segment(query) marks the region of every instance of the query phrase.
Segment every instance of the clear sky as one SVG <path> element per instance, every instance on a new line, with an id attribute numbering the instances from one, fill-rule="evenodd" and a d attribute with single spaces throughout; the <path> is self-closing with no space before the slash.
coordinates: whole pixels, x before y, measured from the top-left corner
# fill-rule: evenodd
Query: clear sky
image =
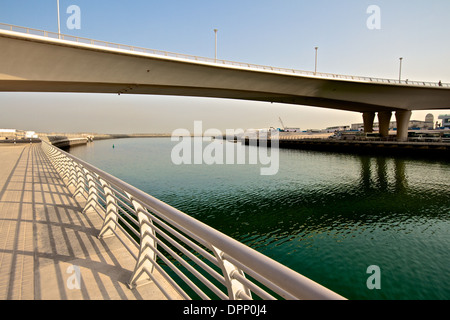
<path id="1" fill-rule="evenodd" d="M 396 79 L 399 73 L 399 57 L 403 57 L 402 79 L 450 82 L 450 0 L 266 0 L 129 0 L 60 0 L 61 33 L 113 42 L 214 58 L 214 29 L 218 28 L 218 58 L 251 63 L 313 71 L 315 53 L 314 46 L 318 46 L 318 71 L 324 72 Z M 259 128 L 279 125 L 278 116 L 288 126 L 308 129 L 362 122 L 361 114 L 319 108 L 222 99 L 155 96 L 88 94 L 0 93 L 0 128 L 12 128 L 41 131 L 128 133 L 137 132 L 170 132 L 177 128 L 192 128 L 194 120 L 204 120 L 204 128 L 233 129 Z M 0 0 L 0 22 L 57 32 L 57 19 L 56 0 Z M 66 23 L 71 15 L 66 12 L 70 5 L 77 5 L 81 10 L 81 29 L 68 29 Z M 373 15 L 366 11 L 371 4 L 380 7 L 379 29 L 369 29 L 366 22 Z M 415 111 L 411 119 L 423 120 L 429 111 Z M 431 111 L 436 117 L 450 110 Z"/>

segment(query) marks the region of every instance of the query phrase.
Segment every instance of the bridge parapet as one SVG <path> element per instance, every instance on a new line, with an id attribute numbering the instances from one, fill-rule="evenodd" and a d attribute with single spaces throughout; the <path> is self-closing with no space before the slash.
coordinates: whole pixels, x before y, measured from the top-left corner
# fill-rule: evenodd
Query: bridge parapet
<path id="1" fill-rule="evenodd" d="M 386 84 L 394 84 L 415 86 L 438 87 L 450 88 L 450 83 L 435 82 L 419 81 L 401 80 L 362 76 L 347 75 L 309 71 L 253 64 L 251 63 L 231 61 L 227 60 L 177 53 L 166 51 L 121 44 L 75 36 L 56 33 L 54 32 L 13 25 L 0 23 L 0 30 L 4 30 L 49 38 L 78 43 L 134 52 L 154 55 L 199 62 L 211 63 L 217 65 L 231 66 L 266 71 L 294 74 L 311 77 L 347 80 L 353 81 L 370 82 Z"/>

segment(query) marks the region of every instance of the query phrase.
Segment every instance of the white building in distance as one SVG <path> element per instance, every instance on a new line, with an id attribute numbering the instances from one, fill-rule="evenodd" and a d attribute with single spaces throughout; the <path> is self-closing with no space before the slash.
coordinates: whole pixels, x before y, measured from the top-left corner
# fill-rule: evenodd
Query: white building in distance
<path id="1" fill-rule="evenodd" d="M 439 115 L 439 117 L 438 118 L 442 120 L 442 124 L 441 126 L 446 129 L 450 129 L 450 114 L 447 114 L 443 115 Z"/>

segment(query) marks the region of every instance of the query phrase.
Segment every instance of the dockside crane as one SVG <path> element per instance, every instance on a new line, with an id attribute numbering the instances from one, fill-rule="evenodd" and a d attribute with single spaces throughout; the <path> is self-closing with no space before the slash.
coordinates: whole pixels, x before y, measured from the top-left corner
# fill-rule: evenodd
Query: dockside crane
<path id="1" fill-rule="evenodd" d="M 285 132 L 286 127 L 285 127 L 283 122 L 280 116 L 279 119 L 279 120 L 281 124 L 283 132 L 284 130 Z"/>

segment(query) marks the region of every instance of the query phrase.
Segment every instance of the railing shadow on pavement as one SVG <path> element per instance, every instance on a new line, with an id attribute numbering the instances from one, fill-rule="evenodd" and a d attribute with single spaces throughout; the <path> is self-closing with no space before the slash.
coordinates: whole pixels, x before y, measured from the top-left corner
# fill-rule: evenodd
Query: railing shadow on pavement
<path id="1" fill-rule="evenodd" d="M 9 147 L 8 156 L 4 163 L 7 174 L 3 174 L 0 194 L 0 298 L 4 300 L 91 300 L 166 299 L 155 286 L 147 286 L 137 290 L 130 290 L 126 285 L 136 262 L 130 258 L 120 242 L 115 239 L 98 239 L 98 230 L 104 222 L 94 213 L 86 212 L 82 214 L 83 202 L 74 198 L 41 148 L 41 143 Z"/>

